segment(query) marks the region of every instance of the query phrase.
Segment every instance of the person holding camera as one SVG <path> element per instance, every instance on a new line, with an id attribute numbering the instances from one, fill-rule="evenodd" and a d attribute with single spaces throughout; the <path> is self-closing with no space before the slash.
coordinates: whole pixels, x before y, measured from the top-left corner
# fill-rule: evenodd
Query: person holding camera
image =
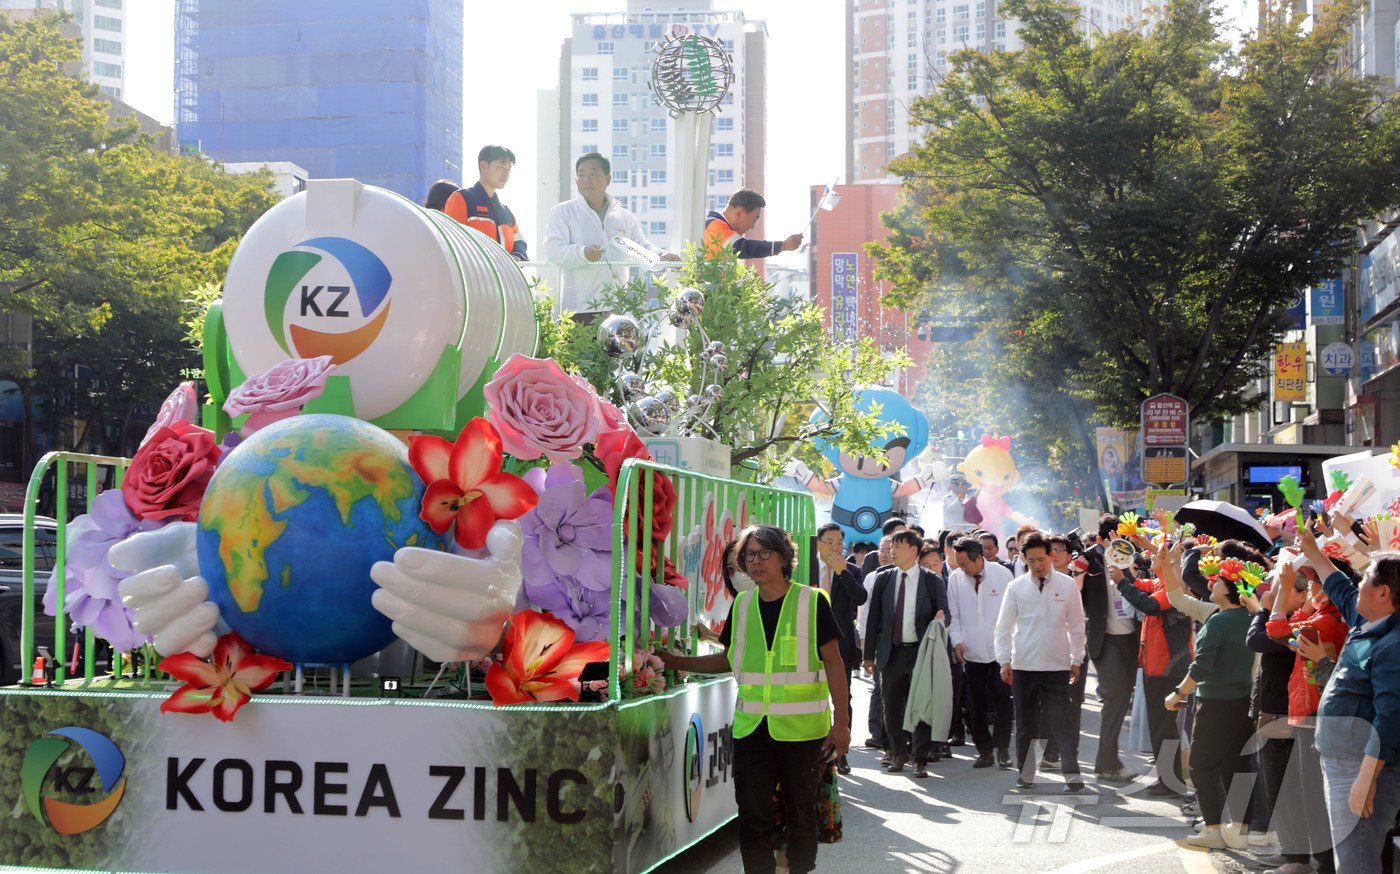
<path id="1" fill-rule="evenodd" d="M 850 741 L 847 674 L 841 652 L 841 635 L 827 596 L 818 587 L 795 584 L 792 579 L 797 563 L 797 549 L 788 533 L 774 526 L 758 525 L 744 529 L 736 547 L 739 563 L 758 588 L 739 594 L 719 638 L 725 652 L 699 656 L 659 653 L 666 668 L 705 673 L 735 672 L 738 690 L 733 729 L 734 744 L 733 767 L 742 859 L 747 874 L 775 872 L 777 848 L 774 841 L 774 791 L 781 784 L 789 870 L 795 874 L 814 870 L 818 840 L 817 799 L 822 766 L 848 752 Z"/>

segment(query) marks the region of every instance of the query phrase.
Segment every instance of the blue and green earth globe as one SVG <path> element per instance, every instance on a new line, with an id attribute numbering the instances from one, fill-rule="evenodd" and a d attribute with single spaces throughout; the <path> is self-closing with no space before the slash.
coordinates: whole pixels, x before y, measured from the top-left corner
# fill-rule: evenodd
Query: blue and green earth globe
<path id="1" fill-rule="evenodd" d="M 317 414 L 292 416 L 256 432 L 223 458 L 209 484 L 199 514 L 197 547 L 200 569 L 227 624 L 261 651 L 300 664 L 345 664 L 374 653 L 394 641 L 390 621 L 371 606 L 371 565 L 408 546 L 442 549 L 445 543 L 418 516 L 425 485 L 409 465 L 406 446 L 383 430 L 353 417 Z"/>

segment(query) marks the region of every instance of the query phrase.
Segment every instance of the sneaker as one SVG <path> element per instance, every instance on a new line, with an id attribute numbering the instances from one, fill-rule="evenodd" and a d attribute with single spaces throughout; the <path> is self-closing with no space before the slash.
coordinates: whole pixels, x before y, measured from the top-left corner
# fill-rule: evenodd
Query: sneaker
<path id="1" fill-rule="evenodd" d="M 1013 767 L 1010 755 L 1008 749 L 1003 748 L 996 750 L 996 758 L 998 767 L 1002 769 L 1010 769 Z"/>
<path id="2" fill-rule="evenodd" d="M 1179 795 L 1179 792 L 1162 781 L 1158 780 L 1149 786 L 1146 791 L 1146 795 L 1153 797 L 1165 797 Z"/>
<path id="3" fill-rule="evenodd" d="M 1064 794 L 1077 794 L 1084 791 L 1085 787 L 1085 783 L 1077 776 L 1072 776 L 1066 782 Z"/>
<path id="4" fill-rule="evenodd" d="M 1251 847 L 1267 847 L 1278 843 L 1278 837 L 1277 833 L 1272 831 L 1262 833 L 1254 832 L 1249 833 L 1248 842 Z"/>
<path id="5" fill-rule="evenodd" d="M 1200 814 L 1200 810 L 1195 800 L 1193 799 L 1181 805 L 1180 809 L 1183 814 L 1190 816 L 1195 816 Z"/>
<path id="6" fill-rule="evenodd" d="M 1058 757 L 1052 758 L 1043 756 L 1038 763 L 1038 769 L 1048 771 L 1059 770 L 1060 761 Z"/>
<path id="7" fill-rule="evenodd" d="M 1099 782 L 1122 783 L 1131 783 L 1136 779 L 1136 775 L 1132 774 L 1121 767 L 1113 770 L 1097 772 L 1096 777 Z"/>
<path id="8" fill-rule="evenodd" d="M 912 775 L 915 778 L 921 779 L 926 778 L 929 776 L 925 762 L 915 762 L 914 769 Z"/>
<path id="9" fill-rule="evenodd" d="M 1019 790 L 1027 790 L 1034 789 L 1036 784 L 1032 781 L 1028 781 L 1023 778 L 1018 777 L 1016 781 L 1015 788 Z"/>
<path id="10" fill-rule="evenodd" d="M 1211 826 L 1202 830 L 1200 834 L 1194 835 L 1186 839 L 1186 843 L 1191 846 L 1207 849 L 1226 849 L 1228 845 L 1219 826 Z"/>
<path id="11" fill-rule="evenodd" d="M 1249 832 L 1247 827 L 1242 827 L 1237 824 L 1232 823 L 1221 826 L 1220 832 L 1225 842 L 1230 849 L 1239 850 L 1247 850 L 1250 845 Z"/>

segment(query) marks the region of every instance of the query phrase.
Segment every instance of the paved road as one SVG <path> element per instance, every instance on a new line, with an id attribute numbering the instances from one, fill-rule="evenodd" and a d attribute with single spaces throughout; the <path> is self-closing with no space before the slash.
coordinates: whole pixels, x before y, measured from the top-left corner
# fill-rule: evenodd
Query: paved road
<path id="1" fill-rule="evenodd" d="M 855 684 L 855 744 L 849 758 L 854 773 L 842 778 L 844 838 L 841 843 L 819 847 L 818 870 L 824 872 L 976 874 L 983 872 L 1157 872 L 1197 874 L 1218 871 L 1258 870 L 1264 868 L 1249 853 L 1207 852 L 1186 848 L 1177 842 L 1190 833 L 1175 803 L 1143 796 L 1148 778 L 1125 788 L 1091 785 L 1083 796 L 1062 796 L 1059 773 L 1038 775 L 1038 782 L 1049 782 L 1044 793 L 1027 795 L 1013 791 L 1015 772 L 970 767 L 975 751 L 969 746 L 954 749 L 955 757 L 930 766 L 931 777 L 915 781 L 908 772 L 890 775 L 878 767 L 879 752 L 863 748 L 870 684 L 859 679 Z M 741 871 L 736 826 L 732 823 L 658 870 L 662 874 Z M 1097 742 L 1099 712 L 1091 676 L 1084 712 L 1080 759 L 1088 777 Z M 1124 756 L 1124 763 L 1135 773 L 1147 773 L 1151 765 L 1141 756 Z"/>

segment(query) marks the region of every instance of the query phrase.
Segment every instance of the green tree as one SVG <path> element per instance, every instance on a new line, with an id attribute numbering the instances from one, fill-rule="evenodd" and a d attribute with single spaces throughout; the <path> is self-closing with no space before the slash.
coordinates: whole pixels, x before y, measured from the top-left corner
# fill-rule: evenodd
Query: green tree
<path id="1" fill-rule="evenodd" d="M 191 296 L 199 286 L 220 281 L 241 233 L 276 200 L 267 174 L 234 176 L 200 158 L 177 157 L 155 151 L 130 122 L 110 119 L 110 103 L 76 75 L 81 44 L 60 34 L 57 15 L 17 22 L 0 21 L 0 253 L 0 281 L 6 292 L 1 308 L 34 316 L 33 367 L 11 357 L 3 367 L 18 382 L 27 407 L 36 399 L 54 445 L 114 453 L 129 452 L 141 435 L 130 428 L 142 409 L 156 406 L 187 369 L 200 366 L 196 353 L 186 341 Z M 68 428 L 73 420 L 84 424 L 73 433 Z M 26 443 L 33 459 L 32 433 Z"/>
<path id="2" fill-rule="evenodd" d="M 954 54 L 952 69 L 935 92 L 914 102 L 911 121 L 931 131 L 891 168 L 906 179 L 904 207 L 890 221 L 897 231 L 887 245 L 871 247 L 893 289 L 888 304 L 970 321 L 982 329 L 967 353 L 989 378 L 1021 385 L 1040 405 L 1064 413 L 1061 431 L 1082 441 L 1081 458 L 1093 456 L 1088 419 L 1121 426 L 1136 423 L 1139 401 L 1161 391 L 1186 397 L 1197 421 L 1224 417 L 1256 405 L 1246 394 L 1283 327 L 1282 304 L 1302 289 L 1337 273 L 1354 250 L 1354 225 L 1400 201 L 1400 120 L 1381 83 L 1337 71 L 1357 4 L 1332 4 L 1313 21 L 1272 11 L 1271 25 L 1234 52 L 1218 37 L 1207 0 L 1170 0 L 1148 26 L 1101 34 L 1077 29 L 1075 8 L 1053 0 L 1008 0 L 1003 11 L 1021 20 L 1022 51 Z"/>
<path id="3" fill-rule="evenodd" d="M 678 341 L 662 341 L 650 352 L 618 361 L 608 357 L 597 342 L 596 329 L 571 330 L 553 351 L 563 366 L 581 373 L 605 395 L 623 404 L 616 382 L 619 369 L 641 374 L 651 393 L 670 388 L 683 403 L 692 396 L 705 396 L 709 384 L 718 386 L 718 399 L 700 415 L 693 431 L 731 446 L 733 466 L 754 471 L 764 480 L 775 477 L 789 457 L 801 457 L 816 470 L 822 463 L 813 446 L 816 440 L 828 440 L 855 454 L 871 454 L 871 447 L 890 436 L 874 414 L 856 411 L 850 386 L 883 383 L 896 368 L 909 363 L 904 353 L 883 353 L 867 340 L 853 344 L 832 344 L 818 307 L 809 301 L 773 295 L 771 287 L 730 253 L 706 259 L 691 251 L 686 258 L 674 291 L 663 291 L 661 301 L 648 301 L 650 292 L 642 281 L 607 289 L 590 307 L 636 317 L 669 305 L 678 290 L 692 286 L 705 292 L 705 302 L 700 324 L 708 341 L 724 344 L 727 368 L 706 370 L 701 358 L 705 343 L 699 330 L 690 330 Z M 814 425 L 809 417 L 818 404 L 829 415 Z"/>

